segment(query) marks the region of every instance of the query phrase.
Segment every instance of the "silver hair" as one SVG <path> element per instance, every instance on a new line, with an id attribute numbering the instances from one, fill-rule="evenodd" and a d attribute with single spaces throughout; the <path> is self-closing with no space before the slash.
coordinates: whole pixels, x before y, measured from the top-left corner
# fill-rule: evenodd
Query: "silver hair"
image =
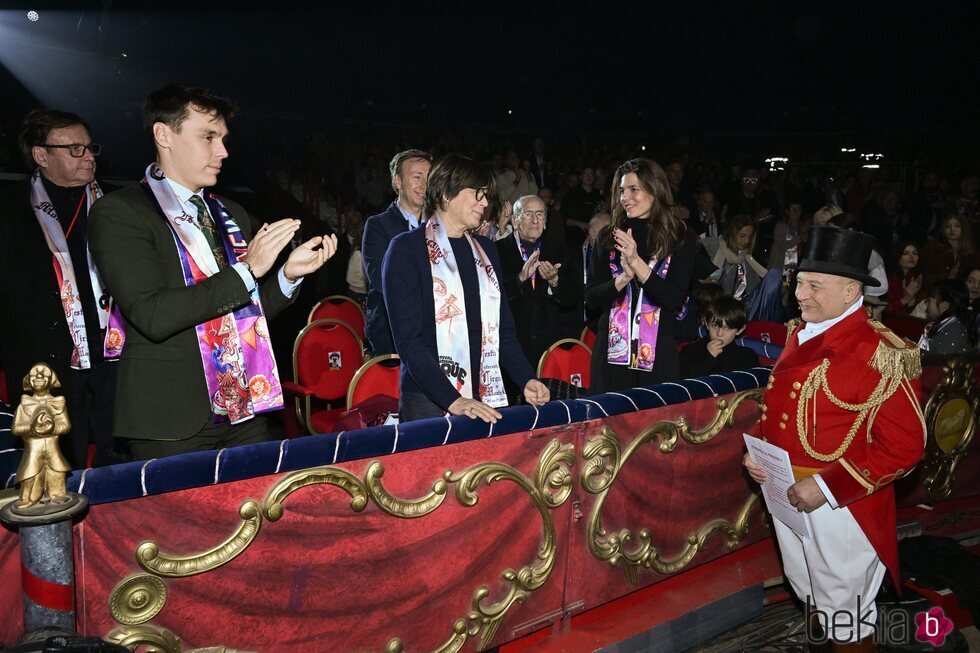
<path id="1" fill-rule="evenodd" d="M 515 201 L 512 208 L 515 223 L 521 219 L 523 213 L 524 205 L 528 199 L 533 199 L 538 200 L 542 204 L 546 217 L 548 212 L 548 208 L 544 201 L 536 195 L 525 195 Z"/>

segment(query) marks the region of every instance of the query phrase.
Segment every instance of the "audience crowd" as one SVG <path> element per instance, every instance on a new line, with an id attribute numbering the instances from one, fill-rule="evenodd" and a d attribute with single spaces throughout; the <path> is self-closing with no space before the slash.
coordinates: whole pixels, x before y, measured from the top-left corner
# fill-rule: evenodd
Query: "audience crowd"
<path id="1" fill-rule="evenodd" d="M 347 295 L 366 308 L 366 348 L 375 354 L 397 353 L 420 376 L 404 386 L 415 417 L 450 413 L 495 420 L 496 410 L 476 407 L 486 379 L 467 380 L 473 387 L 456 402 L 462 383 L 433 389 L 455 333 L 439 331 L 438 350 L 423 351 L 435 330 L 418 309 L 429 305 L 428 276 L 440 271 L 409 258 L 438 242 L 467 261 L 472 247 L 477 272 L 467 272 L 448 259 L 459 289 L 480 287 L 482 306 L 467 294 L 464 315 L 490 311 L 499 317 L 483 317 L 483 329 L 500 329 L 502 376 L 495 370 L 495 392 L 505 392 L 509 401 L 546 402 L 547 390 L 530 375 L 544 352 L 558 339 L 582 337 L 584 326 L 595 332 L 590 391 L 600 392 L 737 369 L 750 364 L 752 357 L 731 343 L 752 321 L 785 322 L 798 316 L 793 268 L 813 224 L 863 231 L 876 239 L 867 271 L 883 285 L 866 291 L 865 303 L 877 316 L 904 320 L 904 335 L 918 336 L 922 352 L 945 354 L 975 352 L 980 321 L 980 183 L 974 171 L 907 170 L 856 162 L 812 165 L 731 159 L 715 152 L 657 152 L 627 147 L 551 147 L 542 137 L 519 139 L 472 132 L 467 139 L 446 134 L 405 140 L 313 137 L 291 148 L 277 147 L 250 193 L 227 192 L 253 215 L 298 217 L 299 224 L 273 269 L 284 269 L 290 253 L 320 234 L 337 234 L 336 253 L 294 290 L 295 300 L 270 319 L 271 342 L 282 378 L 291 378 L 291 346 L 316 301 L 330 295 Z M 75 196 L 58 191 L 57 168 L 40 159 L 35 191 L 47 190 L 60 212 L 71 213 Z M 499 354 L 480 348 L 480 321 L 468 318 L 469 346 L 477 371 Z M 9 367 L 18 331 L 0 323 Z M 435 168 L 444 194 L 427 194 L 427 179 Z M 99 148 L 89 141 L 81 151 L 78 161 L 93 159 Z M 8 369 L 8 388 L 17 387 L 20 370 Z M 94 317 L 96 297 L 82 297 Z M 460 185 L 463 179 L 481 179 L 475 188 Z M 399 237 L 418 228 L 429 236 Z M 8 193 L 9 202 L 21 202 L 21 196 Z M 484 290 L 497 287 L 489 302 Z M 88 172 L 80 183 L 95 183 Z"/>

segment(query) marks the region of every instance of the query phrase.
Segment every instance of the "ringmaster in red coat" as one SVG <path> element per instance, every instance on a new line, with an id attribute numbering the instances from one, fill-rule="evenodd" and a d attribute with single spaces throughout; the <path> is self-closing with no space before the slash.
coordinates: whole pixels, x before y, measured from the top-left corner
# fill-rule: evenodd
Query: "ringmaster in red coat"
<path id="1" fill-rule="evenodd" d="M 773 520 L 786 576 L 801 601 L 805 602 L 813 623 L 823 626 L 835 649 L 874 650 L 875 598 L 887 570 L 898 584 L 898 557 L 893 482 L 909 473 L 923 455 L 926 429 L 919 403 L 919 361 L 917 348 L 868 317 L 862 307 L 863 285 L 879 285 L 866 268 L 874 241 L 863 233 L 815 226 L 798 267 L 797 295 L 804 323 L 791 336 L 770 377 L 762 406 L 761 438 L 788 451 L 797 482 L 787 492 L 790 503 L 805 515 L 811 537 L 804 538 L 778 520 Z M 746 456 L 745 465 L 755 481 L 764 482 L 765 472 Z"/>

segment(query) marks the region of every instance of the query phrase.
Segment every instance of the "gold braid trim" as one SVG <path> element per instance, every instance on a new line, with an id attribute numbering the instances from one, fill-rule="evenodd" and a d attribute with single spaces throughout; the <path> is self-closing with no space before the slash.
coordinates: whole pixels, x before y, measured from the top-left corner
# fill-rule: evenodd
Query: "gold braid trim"
<path id="1" fill-rule="evenodd" d="M 822 462 L 834 462 L 848 449 L 862 424 L 871 415 L 872 420 L 877 409 L 890 398 L 899 387 L 904 377 L 897 366 L 890 368 L 888 373 L 883 372 L 880 381 L 866 402 L 859 404 L 852 404 L 841 400 L 830 390 L 826 375 L 831 362 L 825 358 L 821 364 L 811 371 L 801 389 L 800 400 L 797 405 L 797 426 L 799 439 L 803 448 L 807 455 Z M 821 391 L 836 406 L 844 410 L 858 413 L 843 442 L 833 453 L 823 454 L 816 451 L 807 440 L 809 429 L 806 416 L 808 404 L 813 401 L 813 411 L 816 416 L 816 394 Z M 893 364 L 893 359 L 888 356 L 878 356 L 883 347 L 895 352 L 895 350 L 881 342 L 871 364 L 876 370 L 875 361 L 879 364 Z M 867 436 L 871 442 L 870 425 L 869 421 Z"/>
<path id="2" fill-rule="evenodd" d="M 922 376 L 920 353 L 917 346 L 896 334 L 880 322 L 869 320 L 869 324 L 874 328 L 879 335 L 890 343 L 890 347 L 883 342 L 880 343 L 871 361 L 871 366 L 882 374 L 889 376 L 900 374 L 911 381 Z"/>

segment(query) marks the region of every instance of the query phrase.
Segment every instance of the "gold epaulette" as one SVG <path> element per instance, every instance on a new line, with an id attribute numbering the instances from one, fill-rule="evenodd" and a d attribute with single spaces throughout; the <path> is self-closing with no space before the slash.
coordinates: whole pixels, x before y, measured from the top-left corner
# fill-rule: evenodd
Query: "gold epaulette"
<path id="1" fill-rule="evenodd" d="M 903 377 L 910 380 L 918 378 L 921 374 L 921 365 L 919 348 L 913 343 L 907 339 L 900 337 L 882 323 L 875 320 L 869 320 L 868 324 L 875 330 L 881 339 L 875 353 L 870 362 L 871 367 L 886 377 L 893 378 Z"/>
<path id="2" fill-rule="evenodd" d="M 786 323 L 787 331 L 787 339 L 784 345 L 788 345 L 791 339 L 793 334 L 801 323 L 801 318 L 792 318 Z"/>

